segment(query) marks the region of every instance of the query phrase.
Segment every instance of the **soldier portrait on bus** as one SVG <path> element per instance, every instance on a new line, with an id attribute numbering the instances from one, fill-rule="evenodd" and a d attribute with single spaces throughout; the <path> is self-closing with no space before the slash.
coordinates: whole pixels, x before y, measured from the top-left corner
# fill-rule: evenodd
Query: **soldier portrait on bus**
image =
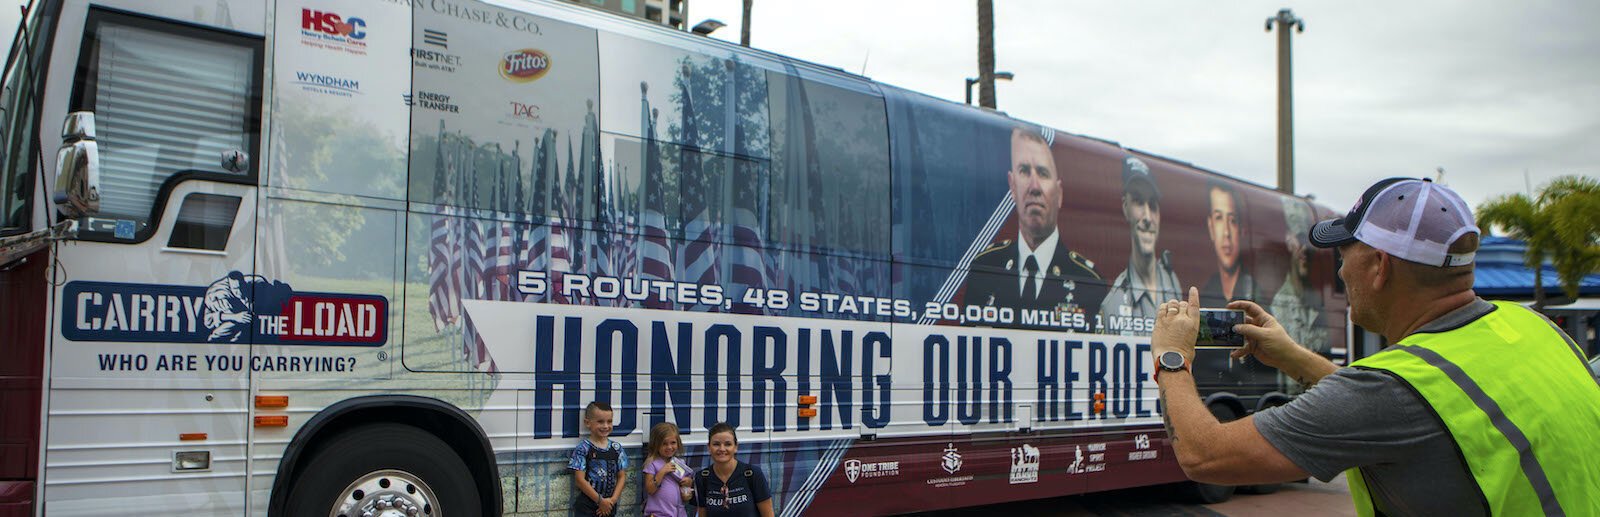
<path id="1" fill-rule="evenodd" d="M 1178 298 L 1181 286 L 1170 261 L 1170 252 L 1157 252 L 1161 220 L 1161 192 L 1146 162 L 1134 156 L 1125 156 L 1121 174 L 1123 188 L 1121 201 L 1122 213 L 1127 223 L 1131 250 L 1126 268 L 1115 280 L 1100 309 L 1100 322 L 1102 332 L 1131 336 L 1149 335 L 1152 329 L 1157 306 L 1164 301 Z"/>
<path id="2" fill-rule="evenodd" d="M 1233 300 L 1258 300 L 1256 282 L 1245 266 L 1243 258 L 1245 241 L 1243 234 L 1246 228 L 1243 213 L 1244 205 L 1242 197 L 1234 186 L 1213 179 L 1206 187 L 1209 206 L 1205 222 L 1215 255 L 1218 269 L 1208 280 L 1200 290 L 1201 298 L 1206 307 L 1220 307 Z"/>
<path id="3" fill-rule="evenodd" d="M 1012 128 L 1010 140 L 1011 161 L 1005 176 L 1015 207 L 1017 235 L 999 238 L 973 259 L 965 285 L 965 304 L 1008 307 L 1018 311 L 1016 321 L 1020 326 L 1090 330 L 1104 292 L 1102 282 L 1091 261 L 1068 247 L 1060 232 L 1058 215 L 1063 203 L 1063 184 L 1049 144 L 1039 130 L 1025 127 Z"/>

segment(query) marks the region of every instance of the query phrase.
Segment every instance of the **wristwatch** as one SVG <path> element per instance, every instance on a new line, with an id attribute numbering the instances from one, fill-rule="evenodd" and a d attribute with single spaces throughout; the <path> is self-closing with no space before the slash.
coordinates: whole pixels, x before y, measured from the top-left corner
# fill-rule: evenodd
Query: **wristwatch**
<path id="1" fill-rule="evenodd" d="M 1180 352 L 1174 351 L 1166 351 L 1159 355 L 1157 362 L 1159 369 L 1153 373 L 1153 379 L 1159 384 L 1159 373 L 1164 370 L 1173 372 L 1180 371 L 1189 371 L 1190 367 L 1186 358 Z"/>

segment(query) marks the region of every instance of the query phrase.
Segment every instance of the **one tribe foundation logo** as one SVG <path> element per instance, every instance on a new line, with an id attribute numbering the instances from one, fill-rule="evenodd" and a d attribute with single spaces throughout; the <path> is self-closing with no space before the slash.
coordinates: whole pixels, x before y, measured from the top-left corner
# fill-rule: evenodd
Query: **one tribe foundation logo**
<path id="1" fill-rule="evenodd" d="M 303 292 L 296 292 L 287 284 L 258 276 L 233 272 L 205 287 L 77 281 L 66 284 L 63 300 L 62 335 L 73 341 L 207 343 L 249 343 L 273 345 L 322 345 L 377 346 L 386 342 L 388 301 L 382 296 Z"/>

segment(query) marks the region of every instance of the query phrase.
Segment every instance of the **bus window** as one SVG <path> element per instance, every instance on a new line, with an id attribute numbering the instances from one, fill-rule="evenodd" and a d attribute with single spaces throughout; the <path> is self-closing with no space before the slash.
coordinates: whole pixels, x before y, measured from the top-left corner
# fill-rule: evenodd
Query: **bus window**
<path id="1" fill-rule="evenodd" d="M 173 230 L 168 243 L 168 247 L 221 251 L 225 249 L 242 199 L 235 196 L 195 193 L 185 197 L 173 225 Z"/>
<path id="2" fill-rule="evenodd" d="M 0 95 L 0 149 L 0 232 L 6 233 L 27 230 L 29 226 L 30 199 L 34 185 L 32 173 L 35 157 L 29 151 L 29 142 L 34 140 L 38 122 L 36 109 L 43 84 L 39 61 L 47 46 L 42 43 L 54 27 L 52 10 L 41 5 L 34 8 L 33 17 L 20 26 L 3 82 L 4 88 Z"/>
<path id="3" fill-rule="evenodd" d="M 101 159 L 101 212 L 86 226 L 91 238 L 111 237 L 118 241 L 141 240 L 149 235 L 152 213 L 164 182 L 178 172 L 220 173 L 237 181 L 253 179 L 254 164 L 240 173 L 221 169 L 222 152 L 242 149 L 254 159 L 258 133 L 260 41 L 256 39 L 144 18 L 97 10 L 90 12 L 72 110 L 95 112 Z"/>
<path id="4" fill-rule="evenodd" d="M 883 97 L 801 78 L 795 69 L 788 75 L 774 73 L 768 78 L 773 158 L 769 234 L 784 245 L 833 254 L 863 255 L 886 261 L 891 241 L 882 237 L 889 227 L 890 200 L 887 119 Z"/>

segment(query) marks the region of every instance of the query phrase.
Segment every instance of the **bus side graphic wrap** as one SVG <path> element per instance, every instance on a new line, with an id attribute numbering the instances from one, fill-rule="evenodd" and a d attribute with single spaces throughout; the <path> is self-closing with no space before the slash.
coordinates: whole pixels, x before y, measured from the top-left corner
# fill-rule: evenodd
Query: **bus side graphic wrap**
<path id="1" fill-rule="evenodd" d="M 288 284 L 259 276 L 234 272 L 204 287 L 79 281 L 71 282 L 64 288 L 62 334 L 72 341 L 269 344 L 274 345 L 325 345 L 380 346 L 386 342 L 388 301 L 383 296 L 296 292 Z"/>
<path id="2" fill-rule="evenodd" d="M 798 432 L 861 428 L 940 428 L 947 425 L 1013 424 L 1016 403 L 1033 404 L 1042 428 L 1154 424 L 1159 415 L 1148 361 L 1149 344 L 1143 339 L 1060 332 L 1032 332 L 984 328 L 615 308 L 473 300 L 463 301 L 470 318 L 497 322 L 477 329 L 503 373 L 531 372 L 535 382 L 533 437 L 580 437 L 581 408 L 590 400 L 607 401 L 621 408 L 613 433 L 620 436 L 645 430 L 658 421 L 673 421 L 686 431 L 725 422 L 758 432 Z M 796 418 L 797 398 L 804 395 L 818 396 L 816 417 Z M 1104 409 L 1098 412 L 1086 400 L 1103 399 Z"/>

